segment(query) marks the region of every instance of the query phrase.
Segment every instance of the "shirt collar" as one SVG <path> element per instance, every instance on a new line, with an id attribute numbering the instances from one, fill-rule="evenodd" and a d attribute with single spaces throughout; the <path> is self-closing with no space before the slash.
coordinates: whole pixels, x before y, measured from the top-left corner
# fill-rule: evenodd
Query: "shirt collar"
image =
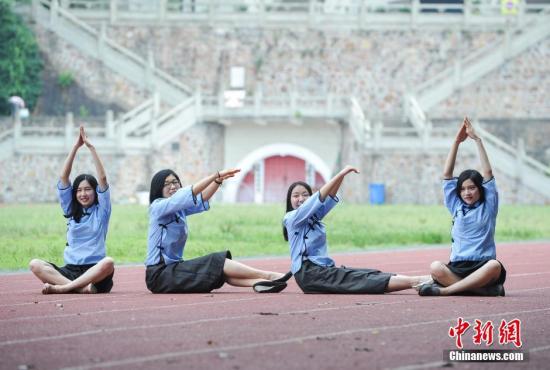
<path id="1" fill-rule="evenodd" d="M 478 200 L 478 201 L 473 204 L 474 205 L 469 205 L 464 202 L 462 204 L 462 212 L 465 213 L 469 211 L 477 208 L 481 205 L 481 201 Z"/>

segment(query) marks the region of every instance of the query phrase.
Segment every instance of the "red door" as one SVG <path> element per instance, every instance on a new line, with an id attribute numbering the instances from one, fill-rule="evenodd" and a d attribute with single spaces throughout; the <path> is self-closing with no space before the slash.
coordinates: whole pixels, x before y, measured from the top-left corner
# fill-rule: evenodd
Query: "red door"
<path id="1" fill-rule="evenodd" d="M 284 203 L 289 185 L 296 181 L 306 181 L 306 161 L 293 156 L 274 156 L 264 159 L 263 198 L 263 202 L 268 203 Z M 255 181 L 254 170 L 250 170 L 245 176 L 239 187 L 237 198 L 237 202 L 254 202 L 254 183 Z M 316 170 L 314 184 L 310 184 L 314 191 L 318 190 L 325 182 L 321 175 Z"/>
<path id="2" fill-rule="evenodd" d="M 290 184 L 296 181 L 304 181 L 306 176 L 305 165 L 305 161 L 301 159 L 291 156 L 274 156 L 265 159 L 264 166 L 265 170 L 264 185 L 264 202 L 277 203 L 284 203 L 287 191 Z"/>

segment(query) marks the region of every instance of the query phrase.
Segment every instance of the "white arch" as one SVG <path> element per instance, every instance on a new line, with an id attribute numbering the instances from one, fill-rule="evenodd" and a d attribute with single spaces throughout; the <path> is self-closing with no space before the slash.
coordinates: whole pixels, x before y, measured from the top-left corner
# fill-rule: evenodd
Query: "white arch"
<path id="1" fill-rule="evenodd" d="M 234 180 L 227 182 L 227 186 L 224 190 L 223 196 L 224 202 L 236 203 L 239 187 L 245 176 L 253 167 L 253 165 L 259 161 L 272 156 L 293 156 L 301 159 L 312 165 L 320 174 L 325 182 L 329 180 L 331 173 L 330 169 L 320 157 L 310 150 L 300 146 L 286 143 L 276 143 L 264 146 L 253 151 L 240 161 L 236 166 L 242 170 L 236 176 Z"/>

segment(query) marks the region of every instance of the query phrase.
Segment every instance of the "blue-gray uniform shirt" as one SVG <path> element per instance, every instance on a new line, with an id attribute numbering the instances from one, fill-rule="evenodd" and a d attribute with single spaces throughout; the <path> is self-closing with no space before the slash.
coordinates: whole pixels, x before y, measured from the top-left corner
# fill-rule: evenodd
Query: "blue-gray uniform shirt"
<path id="1" fill-rule="evenodd" d="M 169 198 L 158 198 L 149 206 L 149 219 L 148 248 L 147 257 L 145 263 L 148 266 L 158 264 L 160 261 L 161 252 L 165 264 L 170 264 L 182 261 L 184 248 L 188 235 L 187 216 L 209 210 L 209 205 L 208 201 L 203 201 L 201 193 L 197 196 L 193 195 L 191 185 L 180 189 Z"/>
<path id="2" fill-rule="evenodd" d="M 296 209 L 287 213 L 283 220 L 283 224 L 287 229 L 291 259 L 291 270 L 293 274 L 299 271 L 302 265 L 302 260 L 305 258 L 318 265 L 323 266 L 335 266 L 334 262 L 328 255 L 328 243 L 327 245 L 325 226 L 321 221 L 328 212 L 338 203 L 339 199 L 336 197 L 327 196 L 323 203 L 320 199 L 320 193 L 316 192 L 310 197 L 300 206 Z"/>
<path id="3" fill-rule="evenodd" d="M 65 264 L 81 265 L 97 263 L 106 256 L 106 250 L 105 243 L 111 211 L 110 192 L 109 187 L 102 192 L 98 184 L 96 190 L 98 199 L 98 203 L 84 209 L 83 215 L 78 223 L 71 217 L 67 224 L 67 245 L 64 251 L 64 258 Z M 57 191 L 61 207 L 66 216 L 70 213 L 72 202 L 72 185 L 64 188 L 60 180 L 57 185 Z"/>
<path id="4" fill-rule="evenodd" d="M 498 211 L 498 194 L 494 177 L 483 183 L 485 198 L 485 202 L 477 202 L 473 206 L 469 206 L 457 195 L 456 190 L 458 179 L 454 178 L 443 181 L 444 201 L 445 205 L 453 217 L 453 224 L 451 232 L 452 240 L 452 250 L 450 260 L 451 262 L 464 261 L 476 261 L 492 259 L 496 259 L 496 249 L 494 238 L 496 222 L 496 218 Z"/>

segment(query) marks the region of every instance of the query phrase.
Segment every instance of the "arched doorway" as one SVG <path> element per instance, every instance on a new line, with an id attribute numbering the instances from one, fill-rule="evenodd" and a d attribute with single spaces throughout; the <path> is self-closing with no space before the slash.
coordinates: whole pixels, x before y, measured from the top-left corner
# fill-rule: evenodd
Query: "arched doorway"
<path id="1" fill-rule="evenodd" d="M 240 183 L 237 195 L 237 202 L 252 202 L 275 203 L 284 201 L 288 187 L 292 182 L 299 181 L 307 181 L 315 190 L 323 185 L 325 181 L 319 172 L 314 169 L 312 165 L 301 159 L 294 156 L 271 156 L 257 163 L 251 170 L 246 173 L 242 182 Z"/>
<path id="2" fill-rule="evenodd" d="M 323 185 L 330 175 L 328 168 L 318 156 L 304 148 L 288 144 L 274 144 L 257 150 L 249 154 L 239 165 L 242 170 L 234 181 L 228 182 L 228 186 L 224 193 L 224 200 L 230 202 L 283 203 L 285 198 L 288 187 L 293 181 L 307 181 L 315 190 Z"/>

